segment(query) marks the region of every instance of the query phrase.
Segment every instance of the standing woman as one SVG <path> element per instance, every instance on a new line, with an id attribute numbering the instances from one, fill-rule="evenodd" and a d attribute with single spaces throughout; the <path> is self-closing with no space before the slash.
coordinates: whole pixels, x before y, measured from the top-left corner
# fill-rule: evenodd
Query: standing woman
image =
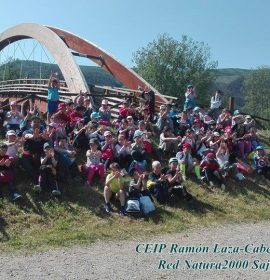
<path id="1" fill-rule="evenodd" d="M 185 111 L 189 109 L 193 109 L 195 106 L 195 99 L 196 95 L 195 88 L 194 89 L 193 85 L 189 84 L 188 86 L 187 84 L 187 90 L 185 94 L 185 96 L 184 111 Z"/>
<path id="2" fill-rule="evenodd" d="M 58 77 L 58 73 L 56 72 L 53 76 L 52 72 L 48 82 L 48 87 L 47 106 L 47 113 L 48 111 L 47 118 L 47 122 L 50 123 L 50 119 L 53 113 L 57 112 L 59 100 L 59 96 L 60 82 Z"/>

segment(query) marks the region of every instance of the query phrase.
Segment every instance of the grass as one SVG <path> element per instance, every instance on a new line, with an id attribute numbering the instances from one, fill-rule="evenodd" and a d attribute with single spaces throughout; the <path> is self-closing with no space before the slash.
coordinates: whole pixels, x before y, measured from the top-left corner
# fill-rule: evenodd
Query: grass
<path id="1" fill-rule="evenodd" d="M 102 206 L 103 202 L 102 188 L 97 186 L 86 190 L 82 185 L 74 184 L 65 191 L 61 199 L 55 199 L 46 194 L 41 197 L 36 197 L 31 191 L 27 179 L 23 179 L 17 184 L 25 199 L 19 204 L 12 203 L 6 199 L 0 200 L 0 250 L 9 252 L 43 250 L 50 248 L 63 247 L 74 245 L 88 244 L 100 240 L 116 240 L 131 239 L 139 237 L 147 238 L 152 235 L 177 232 L 196 227 L 229 223 L 256 222 L 270 219 L 270 183 L 263 178 L 252 174 L 245 182 L 237 183 L 232 180 L 227 181 L 228 189 L 224 192 L 218 189 L 214 192 L 207 188 L 200 188 L 195 181 L 189 180 L 184 184 L 196 199 L 196 210 L 189 210 L 185 202 L 177 201 L 165 206 L 157 204 L 157 210 L 149 216 L 142 218 L 119 217 L 116 213 L 117 202 L 114 206 L 115 213 L 110 216 L 104 214 Z M 270 132 L 264 132 L 262 136 L 266 147 L 270 147 Z"/>

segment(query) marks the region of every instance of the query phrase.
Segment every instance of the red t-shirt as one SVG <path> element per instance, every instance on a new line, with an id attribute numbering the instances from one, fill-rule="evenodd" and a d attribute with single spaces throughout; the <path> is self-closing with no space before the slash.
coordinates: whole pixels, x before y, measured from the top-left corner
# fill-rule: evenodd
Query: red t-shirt
<path id="1" fill-rule="evenodd" d="M 203 169 L 205 168 L 210 170 L 215 171 L 219 169 L 219 165 L 216 160 L 210 161 L 212 162 L 205 160 L 203 160 L 200 165 L 200 168 Z"/>

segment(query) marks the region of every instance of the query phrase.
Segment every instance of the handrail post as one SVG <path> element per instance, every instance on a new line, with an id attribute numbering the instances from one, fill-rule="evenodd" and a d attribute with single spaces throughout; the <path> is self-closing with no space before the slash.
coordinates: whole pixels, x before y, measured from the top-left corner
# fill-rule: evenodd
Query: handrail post
<path id="1" fill-rule="evenodd" d="M 229 101 L 228 108 L 229 106 L 229 111 L 232 112 L 234 111 L 234 97 L 230 96 L 229 99 L 228 103 Z"/>

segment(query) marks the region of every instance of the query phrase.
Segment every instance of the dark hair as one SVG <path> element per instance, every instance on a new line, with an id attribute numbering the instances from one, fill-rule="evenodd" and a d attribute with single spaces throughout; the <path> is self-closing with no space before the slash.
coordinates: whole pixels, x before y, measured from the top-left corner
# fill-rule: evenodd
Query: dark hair
<path id="1" fill-rule="evenodd" d="M 85 109 L 84 108 L 83 106 L 76 106 L 75 110 L 77 111 L 81 111 Z"/>
<path id="2" fill-rule="evenodd" d="M 0 143 L 0 149 L 7 149 L 8 148 L 7 144 L 3 143 Z"/>
<path id="3" fill-rule="evenodd" d="M 114 162 L 112 163 L 111 163 L 109 167 L 110 167 L 110 169 L 114 168 L 120 170 L 120 167 L 118 163 Z"/>
<path id="4" fill-rule="evenodd" d="M 163 133 L 170 131 L 172 131 L 172 130 L 169 126 L 165 126 L 163 129 Z"/>

